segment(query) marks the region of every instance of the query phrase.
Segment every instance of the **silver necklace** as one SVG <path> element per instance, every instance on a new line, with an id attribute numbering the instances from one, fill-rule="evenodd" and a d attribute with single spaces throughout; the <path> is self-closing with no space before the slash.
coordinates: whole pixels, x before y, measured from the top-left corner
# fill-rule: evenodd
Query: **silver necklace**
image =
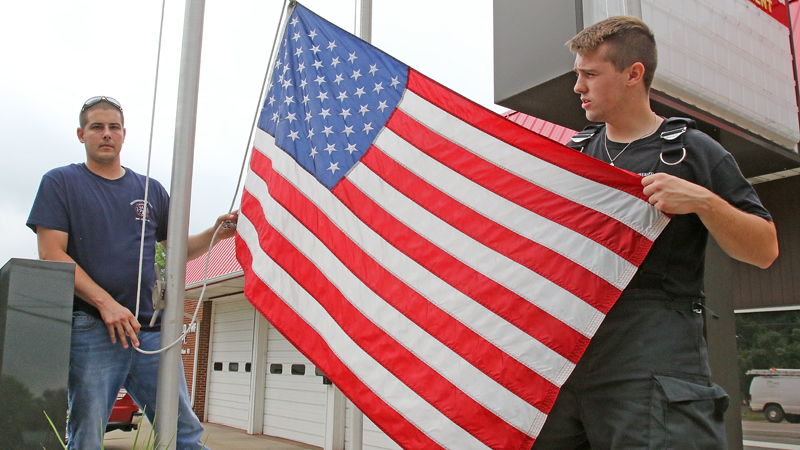
<path id="1" fill-rule="evenodd" d="M 640 137 L 630 142 L 613 158 L 611 156 L 607 144 L 608 140 L 607 135 L 607 127 L 605 131 L 604 144 L 605 150 L 609 159 L 611 166 L 615 166 L 614 161 L 619 158 L 632 143 L 643 138 L 652 134 L 657 128 L 657 115 L 653 112 L 654 120 L 654 124 L 653 128 Z"/>

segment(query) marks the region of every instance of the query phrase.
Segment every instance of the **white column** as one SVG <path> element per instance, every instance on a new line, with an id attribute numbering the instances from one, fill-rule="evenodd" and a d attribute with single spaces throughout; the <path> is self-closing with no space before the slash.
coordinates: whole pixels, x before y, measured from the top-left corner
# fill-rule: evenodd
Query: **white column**
<path id="1" fill-rule="evenodd" d="M 346 399 L 340 390 L 330 383 L 327 387 L 326 421 L 324 450 L 344 450 L 345 446 L 345 411 Z"/>
<path id="2" fill-rule="evenodd" d="M 267 349 L 269 322 L 256 310 L 255 317 L 253 340 L 253 348 L 251 369 L 250 410 L 250 418 L 247 431 L 248 434 L 263 434 L 263 425 L 265 402 L 265 389 L 267 365 Z"/>
<path id="3" fill-rule="evenodd" d="M 363 442 L 363 414 L 352 402 L 348 402 L 351 414 L 350 415 L 350 421 L 349 426 L 351 435 L 350 436 L 350 450 L 362 450 Z"/>

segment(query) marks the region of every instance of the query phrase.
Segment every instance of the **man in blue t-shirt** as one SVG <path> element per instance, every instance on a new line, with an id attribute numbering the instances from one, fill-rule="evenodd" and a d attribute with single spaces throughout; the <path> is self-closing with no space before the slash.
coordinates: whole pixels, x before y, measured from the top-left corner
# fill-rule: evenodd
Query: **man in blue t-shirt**
<path id="1" fill-rule="evenodd" d="M 154 268 L 156 242 L 164 242 L 167 236 L 169 197 L 162 185 L 151 179 L 145 201 L 146 178 L 121 165 L 120 152 L 125 138 L 124 117 L 120 103 L 109 97 L 92 97 L 84 103 L 79 116 L 78 140 L 85 145 L 86 162 L 53 169 L 44 175 L 27 223 L 36 234 L 41 260 L 76 262 L 74 308 L 70 358 L 69 393 L 68 449 L 100 449 L 103 432 L 120 388 L 124 386 L 137 404 L 144 409 L 149 421 L 154 421 L 159 355 L 136 352 L 134 347 L 152 351 L 161 347 L 160 323 L 149 326 L 153 313 L 152 292 L 156 276 Z M 191 409 L 185 379 L 182 374 L 176 382 L 180 383 L 178 433 L 175 438 L 178 449 L 203 448 L 200 438 L 204 429 Z M 215 225 L 199 234 L 188 237 L 188 259 L 194 259 L 207 251 L 215 231 L 224 221 L 237 222 L 238 214 L 219 216 Z M 144 220 L 145 230 L 141 285 L 137 287 L 142 224 Z M 234 227 L 223 227 L 217 234 L 214 244 L 233 235 Z"/>

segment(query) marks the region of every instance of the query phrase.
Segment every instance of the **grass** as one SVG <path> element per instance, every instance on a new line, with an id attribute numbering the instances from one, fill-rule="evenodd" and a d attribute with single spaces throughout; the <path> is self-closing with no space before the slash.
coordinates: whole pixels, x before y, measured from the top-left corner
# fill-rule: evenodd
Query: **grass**
<path id="1" fill-rule="evenodd" d="M 763 412 L 742 411 L 742 421 L 761 422 L 767 422 Z"/>
<path id="2" fill-rule="evenodd" d="M 145 440 L 139 446 L 139 434 L 142 428 L 137 428 L 132 450 L 155 450 L 161 443 L 155 441 L 154 429 L 151 429 Z M 59 432 L 46 412 L 44 412 L 45 415 L 52 428 L 59 440 L 60 444 L 64 450 L 68 449 Z M 105 428 L 101 421 L 101 434 L 105 435 Z M 172 442 L 175 437 L 174 435 L 166 444 L 167 448 Z M 101 440 L 101 450 L 105 449 Z M 208 438 L 206 437 L 206 443 Z"/>

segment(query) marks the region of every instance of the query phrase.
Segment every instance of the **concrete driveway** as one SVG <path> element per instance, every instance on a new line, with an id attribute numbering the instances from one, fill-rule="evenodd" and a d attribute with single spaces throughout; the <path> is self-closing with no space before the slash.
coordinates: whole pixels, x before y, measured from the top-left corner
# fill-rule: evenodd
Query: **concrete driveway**
<path id="1" fill-rule="evenodd" d="M 253 449 L 266 450 L 319 450 L 320 448 L 283 439 L 258 435 L 248 435 L 242 430 L 216 424 L 204 423 L 205 432 L 203 439 L 207 438 L 206 445 L 213 450 L 248 450 Z M 126 432 L 117 430 L 105 434 L 104 445 L 104 450 L 130 450 L 151 448 L 145 446 L 152 430 L 151 426 L 147 420 L 142 420 L 137 442 L 136 437 L 136 431 Z"/>

